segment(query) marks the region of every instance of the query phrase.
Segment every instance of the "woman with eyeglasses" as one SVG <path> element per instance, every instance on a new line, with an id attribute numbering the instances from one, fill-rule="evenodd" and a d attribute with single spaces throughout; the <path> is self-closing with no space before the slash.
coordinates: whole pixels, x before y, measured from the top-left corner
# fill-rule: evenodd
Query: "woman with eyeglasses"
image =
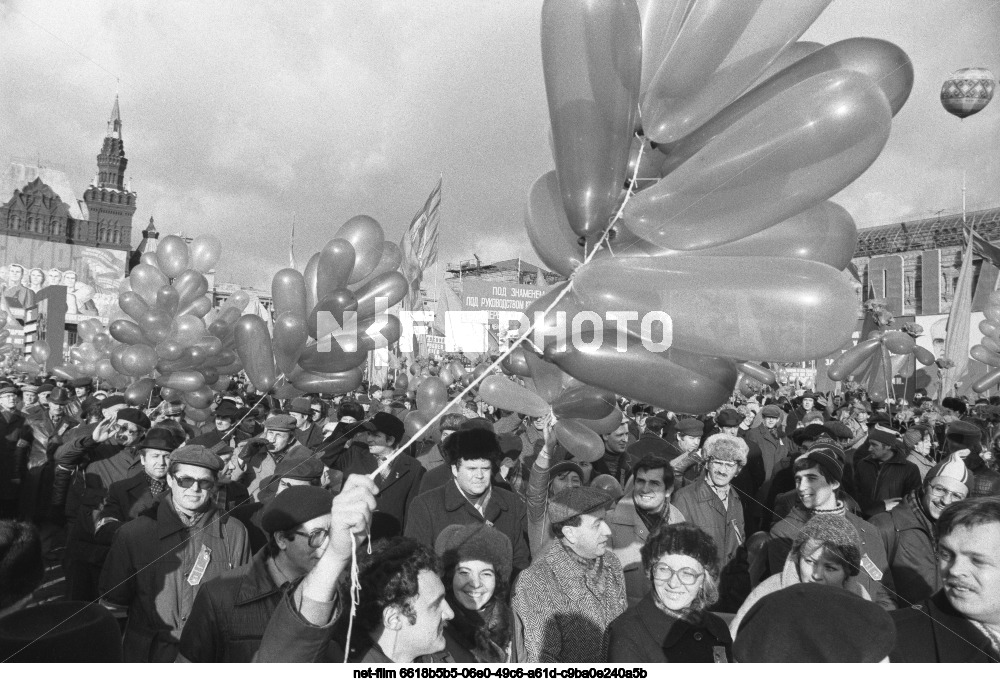
<path id="1" fill-rule="evenodd" d="M 819 583 L 844 589 L 868 601 L 872 600 L 870 594 L 857 580 L 862 560 L 861 541 L 858 531 L 845 517 L 831 514 L 821 514 L 812 517 L 800 530 L 792 546 L 781 573 L 771 576 L 755 587 L 739 609 L 729 628 L 734 638 L 742 621 L 753 605 L 767 595 L 790 586 L 805 583 Z"/>
<path id="2" fill-rule="evenodd" d="M 900 607 L 906 607 L 925 599 L 942 587 L 942 583 L 935 551 L 937 543 L 937 521 L 948 506 L 969 496 L 973 489 L 974 478 L 961 457 L 961 452 L 954 452 L 931 469 L 925 478 L 922 488 L 908 493 L 899 505 L 888 512 L 877 514 L 870 519 L 870 523 L 877 528 L 887 549 L 890 571 L 893 577 Z"/>
<path id="3" fill-rule="evenodd" d="M 717 550 L 710 536 L 689 522 L 672 525 L 661 525 L 648 539 L 641 551 L 643 566 L 652 581 L 652 589 L 641 601 L 630 608 L 609 625 L 609 661 L 613 663 L 726 662 L 731 660 L 732 640 L 726 622 L 706 609 L 718 599 L 719 562 Z"/>

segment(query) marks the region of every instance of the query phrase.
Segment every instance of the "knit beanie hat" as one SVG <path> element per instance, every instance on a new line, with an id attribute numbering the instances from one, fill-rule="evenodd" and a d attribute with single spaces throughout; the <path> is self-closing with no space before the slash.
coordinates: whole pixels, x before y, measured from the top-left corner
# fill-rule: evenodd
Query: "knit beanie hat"
<path id="1" fill-rule="evenodd" d="M 792 553 L 798 553 L 802 546 L 811 541 L 831 546 L 849 567 L 848 573 L 853 576 L 858 574 L 861 560 L 861 540 L 858 532 L 851 522 L 844 516 L 833 514 L 815 514 L 798 533 L 792 549 Z"/>
<path id="2" fill-rule="evenodd" d="M 912 427 L 905 432 L 902 438 L 904 444 L 908 449 L 912 449 L 921 442 L 927 433 L 926 429 L 919 427 Z"/>
<path id="3" fill-rule="evenodd" d="M 496 572 L 506 580 L 510 579 L 512 568 L 512 546 L 508 537 L 494 527 L 483 524 L 475 524 L 463 525 L 455 524 L 447 527 L 439 534 L 435 542 L 435 551 L 441 558 L 446 572 L 464 560 L 479 560 L 493 566 Z"/>
<path id="4" fill-rule="evenodd" d="M 824 443 L 820 445 L 816 445 L 795 460 L 795 470 L 800 471 L 807 467 L 799 463 L 805 460 L 818 467 L 828 481 L 841 483 L 844 475 L 844 453 L 842 449 L 832 443 Z"/>
<path id="5" fill-rule="evenodd" d="M 877 425 L 869 430 L 869 440 L 882 443 L 891 446 L 897 444 L 899 439 L 899 434 L 890 428 L 881 425 Z"/>
<path id="6" fill-rule="evenodd" d="M 925 478 L 926 483 L 932 482 L 935 478 L 944 477 L 951 479 L 966 487 L 967 491 L 972 488 L 972 476 L 962 459 L 953 452 L 949 457 L 943 460 L 930 469 Z"/>

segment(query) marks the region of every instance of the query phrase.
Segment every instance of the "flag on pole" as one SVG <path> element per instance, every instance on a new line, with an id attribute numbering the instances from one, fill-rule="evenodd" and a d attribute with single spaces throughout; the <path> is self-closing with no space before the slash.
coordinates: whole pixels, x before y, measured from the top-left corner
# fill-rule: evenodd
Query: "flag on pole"
<path id="1" fill-rule="evenodd" d="M 404 308 L 410 310 L 420 310 L 421 299 L 420 288 L 423 275 L 427 268 L 437 261 L 437 251 L 439 216 L 443 177 L 439 181 L 421 209 L 415 216 L 400 242 L 400 246 L 403 256 L 401 270 L 409 284 L 409 291 L 404 301 Z"/>
<path id="2" fill-rule="evenodd" d="M 974 244 L 974 239 L 967 239 L 962 262 L 951 308 L 948 318 L 944 357 L 954 365 L 944 370 L 942 381 L 942 397 L 954 395 L 956 385 L 964 374 L 968 366 L 970 343 L 970 333 L 972 306 L 972 291 Z"/>

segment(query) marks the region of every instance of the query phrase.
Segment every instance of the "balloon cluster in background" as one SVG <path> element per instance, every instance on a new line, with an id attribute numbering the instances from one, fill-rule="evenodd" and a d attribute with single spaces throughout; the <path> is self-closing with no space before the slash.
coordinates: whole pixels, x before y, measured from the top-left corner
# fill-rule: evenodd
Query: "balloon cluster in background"
<path id="1" fill-rule="evenodd" d="M 124 389 L 128 403 L 139 405 L 147 403 L 156 387 L 160 387 L 160 395 L 165 401 L 181 400 L 188 406 L 187 415 L 196 421 L 207 420 L 214 397 L 213 387 L 227 386 L 231 375 L 243 369 L 236 351 L 236 326 L 251 297 L 244 291 L 235 291 L 216 313 L 209 291 L 209 283 L 205 275 L 213 269 L 221 255 L 221 243 L 215 237 L 204 236 L 194 239 L 190 246 L 180 237 L 172 235 L 161 239 L 155 252 L 145 253 L 123 284 L 118 303 L 123 315 L 109 324 L 108 334 L 114 343 L 106 357 L 95 360 L 96 375 Z M 106 346 L 106 340 L 99 332 L 89 342 L 97 352 Z M 93 356 L 89 348 L 80 353 L 81 360 L 88 363 Z"/>
<path id="2" fill-rule="evenodd" d="M 978 393 L 984 393 L 1000 384 L 1000 291 L 995 291 L 990 294 L 987 305 L 984 311 L 985 319 L 979 324 L 979 328 L 983 335 L 982 342 L 972 347 L 970 353 L 972 358 L 992 368 L 972 385 L 973 390 Z"/>
<path id="3" fill-rule="evenodd" d="M 290 268 L 279 270 L 272 279 L 272 292 L 275 320 L 272 334 L 260 317 L 247 315 L 239 320 L 236 327 L 237 349 L 247 376 L 259 390 L 268 391 L 277 383 L 279 371 L 286 379 L 276 390 L 281 398 L 310 393 L 344 393 L 359 387 L 363 376 L 362 367 L 370 351 L 395 342 L 402 333 L 398 316 L 388 314 L 388 308 L 402 300 L 408 290 L 407 279 L 398 271 L 403 256 L 398 246 L 385 240 L 382 226 L 370 216 L 359 215 L 347 221 L 321 250 L 310 258 L 303 272 Z M 347 332 L 342 336 L 332 332 L 333 321 Z M 356 336 L 349 322 L 351 315 L 356 316 Z"/>
<path id="4" fill-rule="evenodd" d="M 906 379 L 910 377 L 917 361 L 926 366 L 937 362 L 932 352 L 916 344 L 916 340 L 923 332 L 922 326 L 913 323 L 907 324 L 899 331 L 887 328 L 894 322 L 882 299 L 871 299 L 864 304 L 865 317 L 861 333 L 862 341 L 839 357 L 828 367 L 827 374 L 832 381 L 843 381 L 851 377 L 865 388 L 872 399 L 881 401 L 890 396 L 892 377 L 898 375 Z"/>
<path id="5" fill-rule="evenodd" d="M 671 349 L 657 353 L 642 346 L 640 322 L 629 323 L 627 352 L 618 352 L 615 324 L 607 322 L 599 348 L 544 346 L 544 359 L 585 383 L 660 406 L 685 405 L 687 410 L 713 409 L 729 398 L 739 378 L 737 363 L 750 358 L 789 362 L 828 356 L 849 341 L 857 316 L 856 295 L 845 269 L 856 247 L 857 231 L 849 212 L 828 200 L 872 165 L 888 139 L 892 117 L 906 101 L 913 83 L 913 67 L 903 50 L 883 40 L 854 38 L 827 45 L 796 42 L 830 1 L 728 3 L 657 0 L 634 0 L 546 0 L 543 5 L 541 40 L 555 170 L 540 177 L 529 193 L 525 223 L 532 244 L 545 265 L 574 281 L 542 326 L 555 328 L 555 314 L 587 311 L 608 320 L 608 311 L 666 312 L 674 323 Z M 585 261 L 619 211 L 606 248 Z M 559 291 L 536 302 L 528 316 L 551 305 Z M 633 195 L 624 190 L 631 170 L 638 178 Z"/>

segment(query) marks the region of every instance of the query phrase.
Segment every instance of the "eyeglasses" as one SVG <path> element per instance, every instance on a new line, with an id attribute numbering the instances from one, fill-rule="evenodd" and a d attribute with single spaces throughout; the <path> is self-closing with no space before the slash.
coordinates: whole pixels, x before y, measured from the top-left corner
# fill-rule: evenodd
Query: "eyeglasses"
<path id="1" fill-rule="evenodd" d="M 329 530 L 325 528 L 317 528 L 308 533 L 300 531 L 293 531 L 294 535 L 300 536 L 308 538 L 307 542 L 310 548 L 316 549 L 320 548 L 329 536 Z"/>
<path id="2" fill-rule="evenodd" d="M 703 576 L 704 572 L 698 572 L 689 568 L 683 568 L 675 571 L 665 564 L 656 564 L 653 568 L 653 580 L 659 582 L 668 583 L 675 575 L 681 584 L 689 586 L 696 584 L 699 578 Z"/>
<path id="3" fill-rule="evenodd" d="M 131 427 L 120 424 L 115 424 L 114 428 L 118 433 L 122 433 L 126 434 L 130 436 L 136 436 L 140 434 L 140 429 L 137 427 Z"/>
<path id="4" fill-rule="evenodd" d="M 173 476 L 174 479 L 182 489 L 189 489 L 193 486 L 197 485 L 197 490 L 204 491 L 212 490 L 216 485 L 215 481 L 207 479 L 199 479 L 185 476 L 181 477 Z"/>
<path id="5" fill-rule="evenodd" d="M 949 500 L 952 502 L 957 502 L 965 499 L 965 495 L 951 491 L 939 485 L 931 485 L 931 491 L 934 496 Z"/>
<path id="6" fill-rule="evenodd" d="M 734 461 L 728 461 L 716 459 L 710 459 L 710 463 L 714 464 L 722 468 L 729 469 L 738 467 L 738 463 Z"/>

